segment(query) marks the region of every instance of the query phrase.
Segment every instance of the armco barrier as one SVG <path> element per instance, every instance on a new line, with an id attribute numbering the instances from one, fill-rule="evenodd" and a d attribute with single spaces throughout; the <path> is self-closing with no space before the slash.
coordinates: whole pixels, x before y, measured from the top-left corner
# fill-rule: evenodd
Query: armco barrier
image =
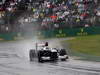
<path id="1" fill-rule="evenodd" d="M 47 30 L 41 31 L 39 32 L 40 36 L 42 36 L 46 38 L 57 37 L 61 37 L 74 36 L 84 36 L 89 35 L 100 34 L 100 27 L 86 27 L 82 28 L 77 28 L 63 29 L 59 29 L 51 30 Z"/>
<path id="2" fill-rule="evenodd" d="M 14 40 L 14 37 L 18 34 L 16 33 L 1 33 L 0 35 L 0 39 L 5 40 Z"/>
<path id="3" fill-rule="evenodd" d="M 29 36 L 31 35 L 33 37 L 36 35 L 40 37 L 47 38 L 58 37 L 58 38 L 62 37 L 75 36 L 84 36 L 89 35 L 100 34 L 100 27 L 88 27 L 84 28 L 72 28 L 68 29 L 70 28 L 62 29 L 48 30 L 34 31 L 32 32 L 34 33 L 30 33 Z M 0 39 L 9 40 L 14 40 L 14 38 L 20 36 L 17 34 L 20 34 L 16 32 L 11 32 L 13 33 L 4 33 L 0 34 Z M 20 33 L 21 34 L 21 37 L 24 37 L 24 33 Z"/>

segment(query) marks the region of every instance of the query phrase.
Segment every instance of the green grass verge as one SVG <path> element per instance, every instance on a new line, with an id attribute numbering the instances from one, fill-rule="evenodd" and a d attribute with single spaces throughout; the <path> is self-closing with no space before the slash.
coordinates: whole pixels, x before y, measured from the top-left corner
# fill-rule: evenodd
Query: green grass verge
<path id="1" fill-rule="evenodd" d="M 94 35 L 90 36 L 85 36 L 77 37 L 74 39 L 66 41 L 70 44 L 70 47 L 72 51 L 81 53 L 90 55 L 95 56 L 100 56 L 100 35 Z"/>

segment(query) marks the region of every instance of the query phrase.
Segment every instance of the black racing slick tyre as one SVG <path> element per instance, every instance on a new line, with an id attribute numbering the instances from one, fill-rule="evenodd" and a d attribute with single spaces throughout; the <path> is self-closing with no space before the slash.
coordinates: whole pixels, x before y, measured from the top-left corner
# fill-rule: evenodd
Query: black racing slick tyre
<path id="1" fill-rule="evenodd" d="M 33 60 L 35 56 L 35 50 L 31 50 L 30 49 L 29 54 L 30 61 L 34 61 Z"/>
<path id="2" fill-rule="evenodd" d="M 41 51 L 39 51 L 38 54 L 38 62 L 43 62 L 42 57 L 41 59 L 42 55 L 41 57 Z"/>
<path id="3" fill-rule="evenodd" d="M 67 53 L 65 49 L 61 49 L 59 53 L 59 55 L 64 56 L 62 55 L 67 55 Z"/>
<path id="4" fill-rule="evenodd" d="M 65 60 L 69 59 L 68 55 L 65 59 L 61 59 L 61 61 L 67 61 Z"/>
<path id="5" fill-rule="evenodd" d="M 59 53 L 60 57 L 61 56 L 67 55 L 67 51 L 65 49 L 61 49 Z M 66 57 L 61 59 L 61 61 L 66 61 L 67 58 L 68 60 L 68 56 Z"/>
<path id="6" fill-rule="evenodd" d="M 66 57 L 66 59 L 69 59 L 69 57 Z"/>

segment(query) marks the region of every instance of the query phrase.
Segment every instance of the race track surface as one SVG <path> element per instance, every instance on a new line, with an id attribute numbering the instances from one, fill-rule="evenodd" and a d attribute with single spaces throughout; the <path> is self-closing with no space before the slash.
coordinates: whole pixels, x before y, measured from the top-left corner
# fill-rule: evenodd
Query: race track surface
<path id="1" fill-rule="evenodd" d="M 66 61 L 62 62 L 63 61 L 52 62 L 38 63 L 37 59 L 36 59 L 32 62 L 29 61 L 29 56 L 28 58 L 29 51 L 30 49 L 34 49 L 35 47 L 35 43 L 38 42 L 44 42 L 42 41 L 36 40 L 32 40 L 33 39 L 29 40 L 17 41 L 15 43 L 14 41 L 8 42 L 1 42 L 0 45 L 0 75 L 100 75 L 100 63 L 98 62 L 90 62 L 86 61 L 72 60 L 74 59 L 70 57 L 70 59 Z M 59 40 L 64 40 L 62 39 L 52 39 L 48 40 L 44 40 L 46 41 L 49 41 L 51 47 L 57 47 L 61 48 L 62 47 L 59 42 Z"/>

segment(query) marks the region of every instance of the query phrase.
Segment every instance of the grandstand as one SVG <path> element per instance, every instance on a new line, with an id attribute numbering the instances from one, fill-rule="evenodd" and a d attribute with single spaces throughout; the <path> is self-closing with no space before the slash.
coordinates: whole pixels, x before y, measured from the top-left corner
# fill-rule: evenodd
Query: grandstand
<path id="1" fill-rule="evenodd" d="M 35 20 L 36 18 L 38 22 L 41 22 L 41 28 L 44 29 L 51 29 L 55 28 L 53 29 L 66 28 L 72 28 L 77 27 L 75 28 L 82 27 L 98 26 L 99 26 L 100 20 L 100 15 L 97 15 L 97 11 L 100 11 L 100 9 L 98 9 L 100 4 L 99 0 L 42 0 L 44 1 L 39 1 L 39 4 L 32 8 L 33 10 L 33 17 Z"/>
<path id="2" fill-rule="evenodd" d="M 33 25 L 33 31 L 34 29 L 37 30 L 56 30 L 65 29 L 65 30 L 77 28 L 83 28 L 96 27 L 100 26 L 100 0 L 35 0 L 24 0 L 26 1 L 20 0 L 16 0 L 17 2 L 17 3 L 11 2 L 15 0 L 9 0 L 8 2 L 4 3 L 4 5 L 6 8 L 10 8 L 9 7 L 13 8 L 13 11 L 6 11 L 5 16 L 3 19 L 5 21 L 0 21 L 1 22 L 5 23 L 0 25 L 1 26 L 3 26 L 7 30 L 8 30 L 7 26 L 6 28 L 4 26 L 8 25 L 9 28 L 10 26 L 10 31 L 8 32 L 20 32 L 20 31 L 24 32 L 23 29 L 29 26 L 32 28 Z M 15 4 L 14 7 L 11 7 L 11 5 L 12 3 Z M 3 28 L 1 27 L 0 32 L 2 33 L 1 29 Z M 8 4 L 7 6 L 5 5 Z M 25 14 L 27 15 L 24 15 Z"/>

